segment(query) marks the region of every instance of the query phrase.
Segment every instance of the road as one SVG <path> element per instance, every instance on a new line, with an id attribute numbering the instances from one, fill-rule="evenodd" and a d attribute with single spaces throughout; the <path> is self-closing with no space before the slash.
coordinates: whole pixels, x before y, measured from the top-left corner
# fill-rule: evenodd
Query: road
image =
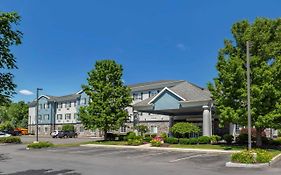
<path id="1" fill-rule="evenodd" d="M 267 174 L 274 175 L 281 175 L 281 163 L 279 162 L 270 168 L 256 169 L 228 168 L 224 166 L 225 162 L 229 160 L 229 154 L 190 152 L 178 152 L 140 149 L 108 148 L 73 147 L 61 148 L 51 148 L 39 150 L 26 150 L 25 145 L 21 144 L 19 145 L 0 145 L 0 175 L 87 175 L 143 175 L 147 174 L 160 175 L 170 175 L 174 174 L 179 175 L 239 175 L 245 174 L 246 175 L 254 174 L 261 175 Z"/>

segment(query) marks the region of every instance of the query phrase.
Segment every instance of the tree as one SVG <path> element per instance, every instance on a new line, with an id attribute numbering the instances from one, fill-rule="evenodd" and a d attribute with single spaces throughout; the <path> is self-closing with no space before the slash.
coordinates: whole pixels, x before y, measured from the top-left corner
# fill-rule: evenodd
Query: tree
<path id="1" fill-rule="evenodd" d="M 191 123 L 185 122 L 181 122 L 174 124 L 170 130 L 174 137 L 179 138 L 187 138 L 191 135 L 189 134 L 195 133 L 199 133 L 200 130 L 199 127 Z"/>
<path id="2" fill-rule="evenodd" d="M 122 79 L 122 74 L 123 70 L 122 66 L 118 64 L 113 60 L 101 60 L 96 62 L 94 69 L 88 73 L 89 77 L 87 79 L 89 83 L 86 85 L 82 85 L 83 90 L 90 98 L 88 106 L 82 107 L 80 109 L 79 115 L 80 119 L 84 126 L 88 129 L 99 129 L 104 131 L 104 135 L 105 141 L 107 138 L 107 132 L 111 130 L 116 130 L 121 127 L 126 120 L 128 116 L 128 112 L 124 109 L 129 106 L 132 101 L 130 93 L 130 88 L 124 85 Z"/>
<path id="3" fill-rule="evenodd" d="M 218 61 L 216 67 L 218 71 L 218 77 L 214 78 L 214 84 L 209 84 L 208 86 L 216 107 L 216 111 L 219 116 L 220 122 L 222 124 L 232 122 L 243 126 L 247 126 L 247 98 L 246 63 L 246 41 L 251 41 L 251 46 L 250 50 L 251 56 L 251 107 L 252 125 L 257 129 L 257 145 L 262 146 L 261 137 L 262 131 L 266 128 L 281 128 L 281 52 L 281 18 L 274 20 L 263 18 L 258 18 L 251 24 L 245 20 L 235 23 L 232 27 L 232 33 L 234 41 L 228 40 L 224 40 L 224 48 L 220 49 L 218 55 Z"/>
<path id="4" fill-rule="evenodd" d="M 8 126 L 8 125 L 14 128 L 17 127 L 27 128 L 28 122 L 28 105 L 22 101 L 21 101 L 17 103 L 12 103 L 5 106 L 1 106 L 0 109 L 0 124 L 3 124 L 3 126 Z"/>
<path id="5" fill-rule="evenodd" d="M 12 95 L 15 94 L 15 90 L 16 86 L 13 81 L 14 77 L 12 73 L 6 71 L 8 70 L 5 69 L 13 69 L 17 68 L 15 56 L 12 54 L 10 49 L 12 45 L 17 45 L 21 44 L 22 33 L 20 31 L 13 29 L 13 25 L 18 25 L 18 24 L 20 20 L 20 16 L 16 13 L 15 12 L 7 13 L 0 12 L 0 70 L 1 68 L 0 77 L 0 105 L 7 103 Z M 2 70 L 6 70 L 3 73 Z"/>

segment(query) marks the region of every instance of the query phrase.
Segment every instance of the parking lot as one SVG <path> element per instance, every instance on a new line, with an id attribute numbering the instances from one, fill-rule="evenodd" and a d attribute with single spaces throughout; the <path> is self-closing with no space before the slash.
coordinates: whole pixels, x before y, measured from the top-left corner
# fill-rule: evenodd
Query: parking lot
<path id="1" fill-rule="evenodd" d="M 258 169 L 228 168 L 224 166 L 225 162 L 229 160 L 229 154 L 221 153 L 187 152 L 160 150 L 136 149 L 93 147 L 83 147 L 53 148 L 38 150 L 26 150 L 23 145 L 3 146 L 0 147 L 1 152 L 0 157 L 0 171 L 3 174 L 26 174 L 30 175 L 35 174 L 39 174 L 58 175 L 63 174 L 67 175 L 72 174 L 90 174 L 107 175 L 112 174 L 117 175 L 132 174 L 136 175 L 141 174 L 168 175 L 175 174 L 179 175 L 184 174 L 207 174 L 211 175 L 224 174 L 276 174 L 280 175 L 281 169 L 281 164 L 279 163 L 270 168 Z"/>

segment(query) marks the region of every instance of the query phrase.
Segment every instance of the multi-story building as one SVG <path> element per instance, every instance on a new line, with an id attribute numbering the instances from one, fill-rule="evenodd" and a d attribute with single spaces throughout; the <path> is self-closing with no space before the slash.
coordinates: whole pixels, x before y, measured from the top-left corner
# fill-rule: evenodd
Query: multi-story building
<path id="1" fill-rule="evenodd" d="M 176 122 L 181 122 L 186 121 L 191 122 L 199 126 L 202 130 L 202 135 L 209 135 L 221 132 L 218 128 L 217 118 L 212 115 L 212 103 L 209 91 L 205 89 L 183 80 L 164 80 L 158 81 L 130 85 L 133 100 L 132 107 L 127 107 L 128 115 L 129 115 L 128 120 L 123 127 L 120 128 L 119 132 L 127 132 L 128 130 L 132 130 L 134 125 L 141 124 L 148 126 L 151 133 L 156 133 L 158 134 L 164 132 L 168 133 L 169 128 Z M 78 133 L 83 134 L 101 135 L 100 133 L 93 131 L 85 131 L 77 116 L 80 107 L 88 104 L 89 100 L 88 96 L 82 91 L 70 95 L 57 97 L 53 96 L 45 95 L 40 96 L 38 105 L 39 105 L 38 117 L 39 131 L 40 134 L 48 134 L 53 130 L 62 128 L 62 125 L 67 123 L 74 124 Z M 29 132 L 35 132 L 36 100 L 29 104 Z"/>

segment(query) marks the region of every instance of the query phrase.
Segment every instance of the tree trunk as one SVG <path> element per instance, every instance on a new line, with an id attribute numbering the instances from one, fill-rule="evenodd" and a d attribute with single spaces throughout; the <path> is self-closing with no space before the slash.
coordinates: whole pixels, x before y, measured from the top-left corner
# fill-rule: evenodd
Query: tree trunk
<path id="1" fill-rule="evenodd" d="M 262 137 L 261 139 L 262 135 L 263 129 L 260 128 L 256 128 L 256 145 L 257 147 L 261 147 L 262 145 Z"/>
<path id="2" fill-rule="evenodd" d="M 108 138 L 107 130 L 104 130 L 104 140 L 107 140 Z"/>

